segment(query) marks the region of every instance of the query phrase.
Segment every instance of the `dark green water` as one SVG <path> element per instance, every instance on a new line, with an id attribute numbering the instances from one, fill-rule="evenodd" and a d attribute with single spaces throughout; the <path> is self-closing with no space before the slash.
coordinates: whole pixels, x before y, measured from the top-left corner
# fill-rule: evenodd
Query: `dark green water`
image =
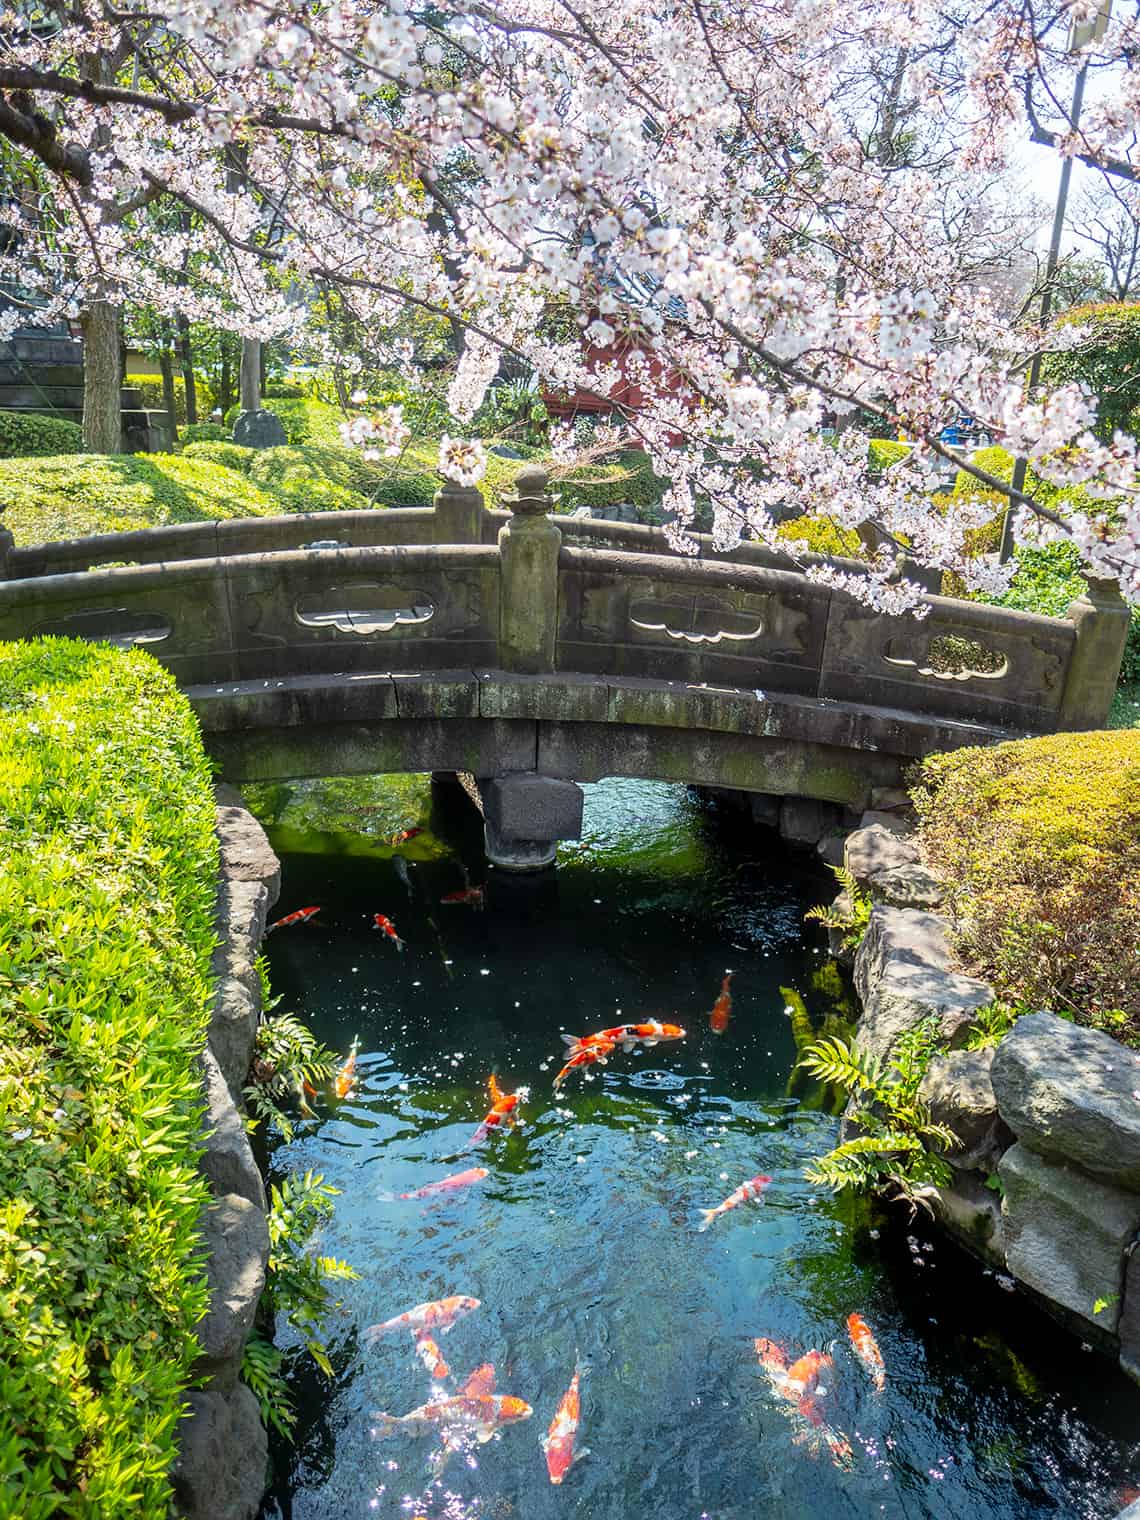
<path id="1" fill-rule="evenodd" d="M 797 1034 L 840 1031 L 847 1012 L 840 982 L 803 910 L 828 894 L 829 878 L 780 854 L 766 861 L 737 815 L 700 804 L 681 788 L 618 781 L 587 788 L 586 846 L 564 851 L 558 875 L 542 884 L 490 881 L 485 912 L 438 905 L 441 895 L 484 877 L 477 833 L 461 811 L 403 847 L 411 889 L 395 873 L 387 837 L 430 820 L 427 780 L 391 777 L 385 784 L 339 783 L 321 795 L 274 789 L 256 798 L 284 860 L 281 913 L 320 903 L 320 918 L 267 941 L 274 991 L 339 1051 L 361 1036 L 358 1089 L 272 1152 L 273 1175 L 315 1168 L 343 1192 L 319 1249 L 346 1258 L 360 1271 L 330 1329 L 335 1382 L 298 1360 L 292 1381 L 300 1412 L 294 1449 L 279 1447 L 266 1516 L 345 1520 L 347 1516 L 625 1520 L 794 1520 L 820 1516 L 946 1517 L 1111 1516 L 1140 1472 L 1140 1394 L 1106 1361 L 1063 1336 L 1016 1293 L 916 1225 L 835 1200 L 803 1180 L 803 1164 L 835 1141 L 827 1095 L 793 1075 Z M 376 1409 L 400 1415 L 424 1403 L 432 1387 L 407 1335 L 365 1347 L 359 1332 L 420 1302 L 458 1293 L 482 1300 L 439 1344 L 459 1377 L 493 1361 L 499 1390 L 528 1400 L 534 1416 L 431 1473 L 432 1438 L 372 1438 Z M 796 1441 L 787 1406 L 774 1397 L 752 1347 L 762 1335 L 800 1353 L 830 1346 L 836 1363 L 822 1409 L 855 1450 L 849 1471 Z M 685 1024 L 686 1042 L 613 1058 L 591 1081 L 572 1075 L 558 1101 L 550 1091 L 565 1032 L 654 1017 Z M 540 1447 L 579 1352 L 587 1365 L 579 1442 L 592 1453 L 552 1488 Z M 485 1110 L 489 1072 L 509 1091 L 529 1085 L 524 1127 L 463 1151 Z M 886 1391 L 877 1394 L 847 1346 L 845 1318 L 855 1309 L 871 1323 L 888 1365 Z M 382 1199 L 477 1164 L 491 1170 L 485 1182 L 440 1200 L 393 1202 Z M 773 1176 L 763 1204 L 741 1206 L 698 1233 L 699 1212 L 760 1171 Z M 732 1024 L 719 1038 L 707 1021 L 725 969 L 734 970 Z M 403 956 L 368 927 L 375 911 L 390 916 L 409 946 Z"/>

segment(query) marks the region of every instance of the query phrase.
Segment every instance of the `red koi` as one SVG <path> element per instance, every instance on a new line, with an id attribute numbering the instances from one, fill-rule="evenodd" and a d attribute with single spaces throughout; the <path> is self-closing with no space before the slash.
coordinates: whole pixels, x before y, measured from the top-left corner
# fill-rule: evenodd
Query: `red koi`
<path id="1" fill-rule="evenodd" d="M 358 1035 L 353 1041 L 348 1057 L 335 1079 L 334 1086 L 336 1097 L 341 1100 L 347 1098 L 352 1092 L 355 1085 L 355 1072 L 359 1041 Z"/>
<path id="2" fill-rule="evenodd" d="M 437 1343 L 425 1329 L 415 1333 L 414 1341 L 417 1354 L 432 1378 L 436 1380 L 446 1379 L 450 1374 L 450 1370 Z"/>
<path id="3" fill-rule="evenodd" d="M 363 1333 L 366 1343 L 371 1344 L 386 1334 L 399 1331 L 417 1332 L 435 1330 L 445 1334 L 461 1316 L 480 1307 L 480 1301 L 470 1296 L 459 1295 L 421 1304 L 389 1320 L 366 1328 Z"/>
<path id="4" fill-rule="evenodd" d="M 399 1200 L 420 1200 L 465 1187 L 486 1178 L 489 1174 L 487 1168 L 475 1167 L 428 1184 L 418 1189 L 396 1195 Z"/>
<path id="5" fill-rule="evenodd" d="M 460 1394 L 469 1397 L 480 1397 L 494 1393 L 496 1377 L 494 1364 L 485 1363 L 480 1365 L 466 1380 L 460 1388 Z"/>
<path id="6" fill-rule="evenodd" d="M 856 1312 L 848 1316 L 847 1327 L 852 1347 L 856 1355 L 868 1371 L 876 1391 L 882 1392 L 885 1386 L 886 1376 L 885 1365 L 879 1348 L 866 1322 Z"/>
<path id="7" fill-rule="evenodd" d="M 307 922 L 321 911 L 319 906 L 313 906 L 294 911 L 268 925 L 265 931 L 267 935 L 282 927 L 287 927 L 295 924 Z"/>
<path id="8" fill-rule="evenodd" d="M 517 1121 L 517 1108 L 529 1095 L 529 1088 L 522 1087 L 512 1094 L 504 1094 L 499 1087 L 496 1078 L 492 1073 L 488 1083 L 492 1106 L 468 1143 L 469 1146 L 477 1144 L 486 1138 L 492 1129 L 497 1128 L 505 1122 L 508 1127 L 512 1127 Z"/>
<path id="9" fill-rule="evenodd" d="M 729 989 L 732 973 L 727 973 L 722 981 L 720 994 L 716 1000 L 710 1014 L 710 1028 L 714 1033 L 721 1034 L 727 1029 L 732 1009 L 732 998 Z"/>
<path id="10" fill-rule="evenodd" d="M 675 1024 L 650 1021 L 645 1023 L 620 1025 L 609 1028 L 592 1035 L 582 1037 L 563 1034 L 560 1039 L 569 1047 L 569 1052 L 572 1057 L 597 1042 L 608 1042 L 613 1046 L 619 1045 L 626 1053 L 639 1044 L 651 1049 L 659 1043 L 683 1038 L 687 1035 L 684 1028 Z"/>
<path id="11" fill-rule="evenodd" d="M 833 1366 L 833 1360 L 828 1354 L 812 1349 L 787 1368 L 784 1381 L 784 1396 L 795 1402 L 799 1402 L 809 1395 L 815 1395 L 819 1389 L 819 1380 L 824 1371 Z"/>
<path id="12" fill-rule="evenodd" d="M 485 889 L 481 887 L 470 887 L 448 893 L 440 898 L 440 903 L 444 905 L 466 905 L 481 909 L 485 907 Z"/>
<path id="13" fill-rule="evenodd" d="M 402 952 L 405 948 L 405 942 L 399 937 L 391 920 L 382 914 L 377 913 L 373 915 L 373 926 L 381 930 L 386 937 L 394 943 L 398 951 Z"/>
<path id="14" fill-rule="evenodd" d="M 713 1208 L 701 1210 L 703 1218 L 698 1228 L 700 1232 L 706 1230 L 715 1218 L 744 1202 L 754 1200 L 759 1201 L 773 1178 L 761 1174 L 742 1184 L 721 1203 Z"/>
<path id="15" fill-rule="evenodd" d="M 576 1361 L 573 1377 L 559 1404 L 546 1436 L 541 1439 L 551 1484 L 559 1486 L 574 1462 L 589 1454 L 586 1449 L 576 1452 L 574 1448 L 580 1417 L 580 1364 Z"/>
<path id="16" fill-rule="evenodd" d="M 556 1092 L 565 1078 L 571 1071 L 583 1066 L 596 1063 L 603 1065 L 607 1064 L 608 1057 L 615 1047 L 615 1043 L 600 1036 L 591 1036 L 580 1042 L 566 1064 L 555 1077 L 553 1085 Z"/>
<path id="17" fill-rule="evenodd" d="M 392 836 L 389 842 L 390 846 L 394 848 L 418 836 L 425 831 L 419 827 L 413 827 L 398 832 Z"/>

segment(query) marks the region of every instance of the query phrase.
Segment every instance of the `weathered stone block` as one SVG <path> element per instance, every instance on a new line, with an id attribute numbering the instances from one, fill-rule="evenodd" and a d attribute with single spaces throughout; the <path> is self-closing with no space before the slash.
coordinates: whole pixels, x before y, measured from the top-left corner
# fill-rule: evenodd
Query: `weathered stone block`
<path id="1" fill-rule="evenodd" d="M 217 831 L 220 843 L 222 872 L 228 879 L 262 883 L 268 894 L 267 907 L 276 902 L 280 886 L 280 864 L 260 823 L 244 806 L 239 793 L 233 788 L 222 784 L 214 788 L 217 807 Z"/>
<path id="2" fill-rule="evenodd" d="M 184 1520 L 255 1520 L 265 1486 L 269 1439 L 261 1421 L 256 1397 L 241 1383 L 230 1392 L 192 1392 L 185 1397 L 185 1416 L 178 1428 L 179 1453 L 171 1472 L 177 1510 Z"/>
<path id="3" fill-rule="evenodd" d="M 233 442 L 242 446 L 260 449 L 284 445 L 287 440 L 282 422 L 274 413 L 266 409 L 241 411 L 234 423 Z"/>
<path id="4" fill-rule="evenodd" d="M 1102 1330 L 1114 1333 L 1119 1317 L 1119 1302 L 1094 1317 L 1095 1302 L 1121 1292 L 1125 1251 L 1140 1226 L 1140 1195 L 1096 1181 L 1075 1167 L 1053 1164 L 1019 1143 L 1006 1151 L 997 1167 L 1004 1187 L 1003 1224 L 1008 1269 L 1025 1284 Z"/>
<path id="5" fill-rule="evenodd" d="M 1133 1094 L 1140 1089 L 1140 1068 L 1133 1054 L 1106 1035 L 1074 1025 L 1048 1012 L 1023 1016 L 999 1045 L 993 1068 L 993 1082 L 999 1110 L 1023 1144 L 1042 1155 L 1072 1162 L 1094 1175 L 1140 1192 L 1140 1100 Z"/>
<path id="6" fill-rule="evenodd" d="M 763 792 L 748 793 L 752 818 L 755 823 L 774 829 L 779 827 L 781 797 Z"/>
<path id="7" fill-rule="evenodd" d="M 503 841 L 548 841 L 580 838 L 584 795 L 577 783 L 524 773 L 499 777 L 480 784 L 485 820 Z"/>
<path id="8" fill-rule="evenodd" d="M 956 1173 L 952 1186 L 936 1189 L 932 1205 L 936 1217 L 943 1227 L 969 1250 L 994 1265 L 1005 1269 L 1004 1245 L 1000 1197 L 973 1172 Z"/>
<path id="9" fill-rule="evenodd" d="M 1135 1381 L 1140 1383 L 1140 1248 L 1134 1248 L 1129 1251 L 1126 1263 L 1124 1285 L 1117 1331 L 1120 1342 L 1120 1363 L 1123 1370 Z"/>
<path id="10" fill-rule="evenodd" d="M 897 866 L 875 872 L 868 880 L 867 887 L 873 899 L 891 906 L 923 909 L 940 907 L 944 898 L 944 887 L 940 880 L 924 866 L 916 863 Z"/>
<path id="11" fill-rule="evenodd" d="M 253 994 L 246 983 L 230 975 L 220 980 L 215 990 L 211 1013 L 209 1044 L 226 1083 L 235 1100 L 239 1099 L 249 1071 L 259 1018 L 260 999 Z"/>
<path id="12" fill-rule="evenodd" d="M 211 956 L 211 973 L 218 977 L 232 976 L 243 982 L 254 996 L 260 996 L 260 983 L 253 966 L 264 933 L 269 900 L 267 888 L 259 881 L 229 880 L 223 876 L 219 886 L 217 905 L 217 919 L 220 942 Z"/>
<path id="13" fill-rule="evenodd" d="M 874 875 L 886 871 L 919 863 L 918 848 L 910 841 L 879 825 L 875 824 L 855 831 L 848 836 L 845 849 L 845 865 L 862 885 L 866 885 Z"/>
<path id="14" fill-rule="evenodd" d="M 877 809 L 873 805 L 870 810 L 863 812 L 860 822 L 860 829 L 876 827 L 884 829 L 901 837 L 909 835 L 913 829 L 911 821 L 893 810 Z M 873 788 L 872 795 L 877 792 L 881 795 L 883 789 Z"/>
<path id="15" fill-rule="evenodd" d="M 1000 1154 L 1013 1142 L 1014 1136 L 1000 1120 L 990 1075 L 994 1052 L 993 1046 L 979 1050 L 950 1052 L 932 1059 L 919 1089 L 919 1098 L 928 1105 L 934 1122 L 948 1127 L 959 1139 L 959 1145 L 945 1157 L 955 1168 L 991 1170 Z"/>
<path id="16" fill-rule="evenodd" d="M 812 799 L 800 797 L 785 797 L 781 802 L 779 827 L 782 838 L 792 843 L 811 846 L 818 842 L 824 830 L 824 815 L 820 803 Z"/>
<path id="17" fill-rule="evenodd" d="M 900 1035 L 929 1017 L 937 1020 L 941 1037 L 953 1046 L 962 1042 L 978 1010 L 993 1001 L 993 991 L 985 982 L 951 971 L 946 919 L 927 912 L 876 905 L 855 960 L 855 982 L 864 1010 L 858 1029 L 857 1043 L 860 1051 L 885 1061 Z"/>
<path id="18" fill-rule="evenodd" d="M 258 1302 L 264 1286 L 269 1250 L 268 1225 L 261 1209 L 235 1193 L 217 1199 L 206 1209 L 201 1228 L 207 1253 L 205 1267 L 210 1297 L 209 1311 L 194 1329 L 203 1350 L 196 1369 L 211 1378 L 211 1386 L 225 1392 L 237 1383 L 243 1350 L 254 1320 Z"/>
<path id="19" fill-rule="evenodd" d="M 202 1053 L 203 1087 L 206 1104 L 202 1125 L 206 1140 L 198 1165 L 216 1196 L 237 1194 L 262 1210 L 267 1206 L 262 1178 L 254 1160 L 247 1133 L 236 1108 L 230 1089 L 211 1050 L 208 1045 Z"/>
<path id="20" fill-rule="evenodd" d="M 817 853 L 827 865 L 836 867 L 843 865 L 846 839 L 846 832 L 841 829 L 830 829 L 821 837 L 816 846 Z"/>

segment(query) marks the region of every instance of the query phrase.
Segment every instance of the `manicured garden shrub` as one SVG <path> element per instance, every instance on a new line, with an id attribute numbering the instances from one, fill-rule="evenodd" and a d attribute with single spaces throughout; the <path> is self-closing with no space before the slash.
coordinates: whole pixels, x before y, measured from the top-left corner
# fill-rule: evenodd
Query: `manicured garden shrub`
<path id="1" fill-rule="evenodd" d="M 10 412 L 0 412 L 0 458 L 67 455 L 79 453 L 82 448 L 82 429 L 76 424 L 66 419 Z"/>
<path id="2" fill-rule="evenodd" d="M 179 429 L 179 440 L 185 445 L 201 442 L 223 442 L 231 440 L 232 429 L 228 430 L 222 423 L 201 422 Z"/>
<path id="3" fill-rule="evenodd" d="M 551 489 L 561 494 L 563 510 L 573 510 L 579 507 L 605 507 L 628 503 L 639 508 L 647 508 L 658 504 L 670 484 L 653 473 L 648 455 L 641 451 L 628 451 L 621 454 L 615 463 L 582 465 L 568 470 L 558 476 Z M 512 478 L 524 467 L 524 461 L 501 461 L 510 466 Z"/>
<path id="4" fill-rule="evenodd" d="M 969 969 L 993 982 L 1002 998 L 1019 1006 L 1065 1013 L 1140 1042 L 1140 730 L 1119 730 L 1050 736 L 932 756 L 917 768 L 914 791 L 925 858 L 947 878 L 960 924 L 956 946 Z"/>
<path id="5" fill-rule="evenodd" d="M 199 1348 L 192 1329 L 206 1308 L 206 1291 L 195 1259 L 199 1214 L 208 1193 L 196 1168 L 200 1082 L 196 1067 L 208 1020 L 208 968 L 213 941 L 217 858 L 210 770 L 191 711 L 169 675 L 145 655 L 55 639 L 0 647 L 0 1066 L 0 1514 L 27 1520 L 165 1520 L 181 1396 Z"/>
<path id="6" fill-rule="evenodd" d="M 327 456 L 333 451 L 287 445 L 254 451 L 248 468 L 251 481 L 277 496 L 282 504 L 281 510 L 304 512 L 365 509 L 370 500 L 350 486 L 333 477 Z M 343 474 L 347 475 L 350 466 L 346 463 Z M 343 473 L 333 467 L 333 474 Z"/>
<path id="7" fill-rule="evenodd" d="M 821 516 L 793 518 L 782 523 L 777 527 L 777 536 L 784 540 L 800 540 L 806 543 L 810 551 L 828 557 L 865 558 L 865 552 L 857 533 L 851 529 L 840 527 L 829 518 Z"/>
<path id="8" fill-rule="evenodd" d="M 871 438 L 868 447 L 868 473 L 874 476 L 880 475 L 891 465 L 911 452 L 911 445 L 887 439 Z"/>
<path id="9" fill-rule="evenodd" d="M 226 441 L 203 441 L 188 444 L 182 451 L 182 457 L 208 461 L 244 475 L 249 475 L 252 460 L 258 451 Z"/>
<path id="10" fill-rule="evenodd" d="M 124 382 L 125 387 L 139 390 L 142 408 L 165 411 L 165 404 L 161 376 L 141 375 L 126 375 Z M 215 404 L 214 392 L 204 380 L 195 378 L 195 391 L 199 418 L 208 418 Z M 176 421 L 180 427 L 187 419 L 185 388 L 180 371 L 174 376 L 175 408 Z"/>

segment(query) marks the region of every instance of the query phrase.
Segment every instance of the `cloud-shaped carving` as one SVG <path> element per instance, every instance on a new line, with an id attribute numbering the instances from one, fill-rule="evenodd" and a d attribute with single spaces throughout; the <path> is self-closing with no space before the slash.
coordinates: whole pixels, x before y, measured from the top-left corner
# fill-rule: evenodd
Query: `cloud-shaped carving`
<path id="1" fill-rule="evenodd" d="M 364 636 L 389 632 L 398 627 L 419 625 L 430 621 L 436 610 L 431 600 L 422 592 L 381 586 L 369 583 L 339 587 L 334 586 L 299 599 L 294 608 L 296 619 L 301 626 L 320 629 L 331 628 L 340 633 Z"/>
<path id="2" fill-rule="evenodd" d="M 664 633 L 669 639 L 694 645 L 749 642 L 760 636 L 765 628 L 760 612 L 736 610 L 705 599 L 692 598 L 687 600 L 644 599 L 631 604 L 629 616 L 633 626 L 647 632 Z"/>
<path id="3" fill-rule="evenodd" d="M 101 609 L 83 609 L 56 619 L 38 624 L 33 630 L 35 636 L 63 636 L 108 643 L 124 648 L 161 642 L 172 633 L 172 623 L 160 614 L 136 612 L 120 607 Z"/>
<path id="4" fill-rule="evenodd" d="M 901 641 L 890 641 L 883 653 L 885 663 L 915 670 L 919 676 L 942 681 L 997 680 L 1007 675 L 1010 667 L 1007 655 L 971 639 L 955 635 L 938 635 L 931 638 L 921 659 L 891 653 Z"/>

